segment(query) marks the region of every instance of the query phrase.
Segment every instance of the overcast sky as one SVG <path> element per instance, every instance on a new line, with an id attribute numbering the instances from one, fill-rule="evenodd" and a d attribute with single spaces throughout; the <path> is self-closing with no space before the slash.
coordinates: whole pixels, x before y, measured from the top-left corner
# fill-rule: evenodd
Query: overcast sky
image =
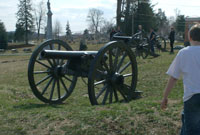
<path id="1" fill-rule="evenodd" d="M 86 19 L 87 18 L 88 10 L 91 8 L 96 8 L 102 10 L 104 13 L 104 17 L 107 21 L 111 21 L 115 22 L 116 10 L 116 8 L 117 0 L 50 0 L 51 5 L 51 9 L 53 13 L 53 26 L 55 22 L 55 20 L 58 20 L 61 24 L 63 33 L 65 32 L 65 28 L 67 21 L 69 21 L 72 32 L 80 32 L 87 28 L 88 26 Z M 163 11 L 165 11 L 166 16 L 175 16 L 175 9 L 179 9 L 181 14 L 185 15 L 186 16 L 196 17 L 200 17 L 199 10 L 200 12 L 200 0 L 151 0 L 153 5 L 155 5 L 154 9 L 156 12 L 158 8 L 162 8 Z M 18 0 L 0 0 L 0 20 L 5 24 L 7 32 L 8 31 L 13 31 L 15 30 L 16 18 L 16 13 L 18 9 L 17 6 L 19 2 Z M 32 0 L 35 5 L 37 3 L 42 0 Z M 48 0 L 44 0 L 45 4 Z"/>

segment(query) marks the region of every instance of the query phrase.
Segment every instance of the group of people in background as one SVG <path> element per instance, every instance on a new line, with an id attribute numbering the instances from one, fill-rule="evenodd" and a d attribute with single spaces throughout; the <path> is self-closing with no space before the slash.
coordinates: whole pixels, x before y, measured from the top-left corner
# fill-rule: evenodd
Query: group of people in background
<path id="1" fill-rule="evenodd" d="M 149 41 L 151 51 L 154 56 L 160 56 L 157 54 L 155 54 L 154 47 L 156 39 L 157 34 L 155 32 L 153 28 L 150 28 L 150 32 Z M 174 48 L 175 35 L 175 31 L 173 27 L 172 26 L 170 33 L 169 32 L 169 37 L 168 37 L 170 41 L 170 49 L 171 47 L 170 51 L 170 54 L 173 54 L 174 53 L 173 46 Z M 114 35 L 117 36 L 121 35 L 122 32 L 121 31 L 119 26 L 118 26 L 116 31 L 113 27 L 110 33 L 110 40 L 112 40 L 112 38 Z M 142 36 L 144 34 L 144 30 L 142 29 L 142 25 L 138 25 L 138 29 L 137 33 L 138 33 L 140 32 Z"/>

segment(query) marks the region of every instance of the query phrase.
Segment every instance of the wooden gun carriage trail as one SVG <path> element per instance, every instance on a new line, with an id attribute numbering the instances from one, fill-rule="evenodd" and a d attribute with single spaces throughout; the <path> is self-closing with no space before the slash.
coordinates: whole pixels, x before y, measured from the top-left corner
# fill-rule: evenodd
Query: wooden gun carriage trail
<path id="1" fill-rule="evenodd" d="M 120 36 L 116 36 L 114 41 L 109 42 L 102 47 L 99 51 L 73 51 L 71 47 L 65 42 L 60 40 L 48 40 L 44 42 L 36 48 L 33 52 L 29 62 L 28 69 L 28 78 L 31 89 L 35 96 L 40 100 L 46 103 L 53 104 L 57 104 L 61 103 L 69 97 L 73 91 L 77 82 L 78 77 L 88 78 L 88 93 L 90 101 L 92 105 L 109 104 L 119 102 L 129 101 L 140 96 L 141 92 L 136 90 L 138 72 L 137 71 L 137 65 L 135 53 L 133 50 L 134 46 L 128 45 L 127 41 L 135 40 L 134 36 L 130 37 Z M 144 49 L 144 51 L 147 56 L 147 53 Z"/>

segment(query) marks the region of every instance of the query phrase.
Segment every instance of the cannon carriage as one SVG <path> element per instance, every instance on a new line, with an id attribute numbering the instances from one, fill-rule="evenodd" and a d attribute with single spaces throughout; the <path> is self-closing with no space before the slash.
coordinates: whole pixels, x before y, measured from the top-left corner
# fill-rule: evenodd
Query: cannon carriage
<path id="1" fill-rule="evenodd" d="M 113 41 L 109 42 L 102 47 L 99 51 L 73 51 L 71 47 L 65 42 L 60 40 L 48 40 L 41 44 L 34 50 L 29 62 L 28 69 L 28 78 L 30 86 L 35 96 L 42 101 L 46 103 L 52 104 L 56 104 L 61 103 L 68 98 L 73 91 L 76 85 L 78 77 L 88 78 L 88 93 L 90 101 L 92 105 L 107 104 L 124 101 L 129 101 L 134 98 L 136 94 L 137 74 L 137 64 L 135 56 L 130 47 L 122 42 L 118 41 Z"/>

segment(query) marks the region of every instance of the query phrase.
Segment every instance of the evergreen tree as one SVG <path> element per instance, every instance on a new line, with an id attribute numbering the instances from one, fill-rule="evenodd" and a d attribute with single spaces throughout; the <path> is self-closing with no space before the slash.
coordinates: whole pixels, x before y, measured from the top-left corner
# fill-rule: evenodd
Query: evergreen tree
<path id="1" fill-rule="evenodd" d="M 166 36 L 166 34 L 168 34 L 170 29 L 168 28 L 170 28 L 168 19 L 167 18 L 165 14 L 166 13 L 161 10 L 163 9 L 158 9 L 158 14 L 157 12 L 155 16 L 156 18 L 156 29 L 159 35 Z"/>
<path id="2" fill-rule="evenodd" d="M 67 39 L 71 39 L 72 33 L 70 27 L 69 22 L 68 20 L 66 27 L 66 35 Z"/>
<path id="3" fill-rule="evenodd" d="M 138 25 L 142 25 L 142 26 L 145 31 L 149 31 L 150 27 L 155 28 L 156 26 L 155 19 L 156 21 L 154 10 L 153 12 L 153 7 L 150 2 L 150 0 L 145 0 L 141 1 L 137 0 L 123 0 L 123 2 L 121 4 L 122 7 L 120 8 L 124 8 L 125 5 L 125 9 L 123 10 L 119 10 L 122 12 L 117 14 L 118 15 L 122 17 L 117 17 L 119 21 L 119 18 L 124 17 L 124 21 L 122 23 L 120 20 L 121 26 L 120 25 L 122 32 L 126 34 L 126 35 L 130 35 L 138 31 Z M 119 25 L 119 22 L 118 23 L 117 25 Z M 121 2 L 120 0 L 119 4 Z M 118 10 L 117 10 L 118 12 L 120 11 Z"/>
<path id="4" fill-rule="evenodd" d="M 0 49 L 6 49 L 7 47 L 7 35 L 5 27 L 3 22 L 0 21 Z"/>
<path id="5" fill-rule="evenodd" d="M 135 22 L 134 24 L 135 30 L 134 28 L 135 32 L 138 30 L 138 25 L 142 25 L 142 27 L 145 31 L 149 31 L 151 29 L 149 28 L 154 28 L 155 30 L 156 26 L 156 21 L 155 14 L 153 10 L 153 6 L 151 4 L 149 0 L 144 0 L 140 2 L 139 1 L 138 6 L 136 12 L 136 14 L 134 18 Z"/>
<path id="6" fill-rule="evenodd" d="M 185 36 L 185 32 L 184 34 L 185 30 L 185 16 L 183 15 L 178 15 L 175 22 L 175 29 L 178 36 L 179 34 L 179 37 L 184 38 Z"/>
<path id="7" fill-rule="evenodd" d="M 8 42 L 13 42 L 14 40 L 14 32 L 7 32 Z"/>
<path id="8" fill-rule="evenodd" d="M 158 13 L 156 15 L 156 22 L 158 27 L 162 27 L 164 24 L 165 26 L 165 24 L 167 21 L 167 17 L 165 16 L 165 12 L 162 11 L 162 9 L 158 9 Z"/>
<path id="9" fill-rule="evenodd" d="M 185 29 L 185 16 L 183 15 L 178 15 L 175 23 L 176 31 L 182 33 L 184 33 Z"/>
<path id="10" fill-rule="evenodd" d="M 16 24 L 16 28 L 14 36 L 14 40 L 17 41 L 24 41 L 25 30 L 24 30 L 23 26 L 19 25 L 21 24 Z"/>
<path id="11" fill-rule="evenodd" d="M 27 45 L 28 43 L 28 35 L 33 29 L 33 23 L 32 8 L 31 0 L 19 0 L 18 10 L 17 15 L 17 25 L 23 28 L 25 33 L 25 41 Z"/>

